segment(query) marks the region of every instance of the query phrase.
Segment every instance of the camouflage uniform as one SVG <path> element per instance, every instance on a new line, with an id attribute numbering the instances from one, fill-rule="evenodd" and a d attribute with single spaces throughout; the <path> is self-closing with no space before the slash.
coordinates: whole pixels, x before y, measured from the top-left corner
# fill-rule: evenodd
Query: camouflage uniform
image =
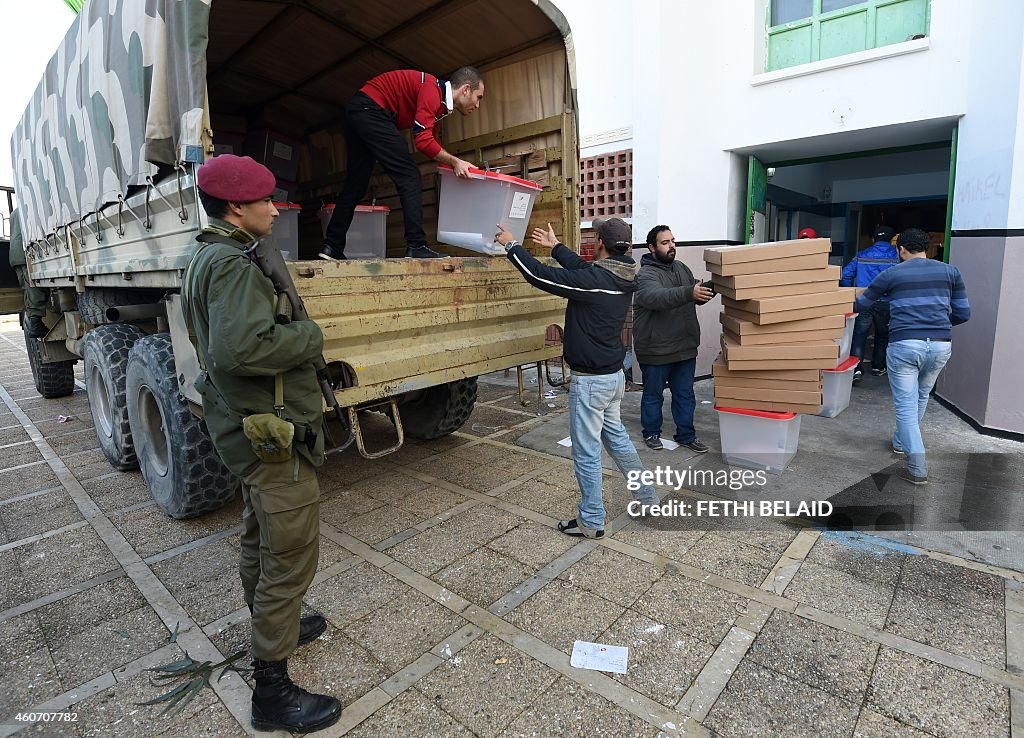
<path id="1" fill-rule="evenodd" d="M 25 315 L 30 316 L 45 317 L 48 299 L 48 290 L 31 285 L 28 278 L 23 235 L 18 211 L 14 210 L 11 214 L 11 225 L 9 262 L 14 269 L 18 278 L 19 284 L 24 291 Z"/>
<path id="2" fill-rule="evenodd" d="M 319 489 L 315 468 L 324 463 L 323 400 L 311 361 L 322 353 L 323 333 L 314 321 L 301 321 L 279 326 L 274 320 L 275 292 L 272 283 L 243 251 L 256 240 L 250 233 L 213 217 L 206 232 L 230 238 L 239 245 L 197 242 L 197 250 L 185 274 L 182 291 L 184 314 L 205 371 L 195 385 L 203 398 L 204 418 L 218 452 L 228 468 L 242 480 L 244 506 L 240 569 L 246 602 L 252 611 L 253 651 L 256 657 L 267 661 L 285 660 L 297 645 L 301 601 L 317 569 L 319 538 Z M 242 428 L 241 417 L 274 411 L 274 376 L 283 372 L 285 416 L 297 429 L 291 461 L 265 464 L 256 456 Z"/>

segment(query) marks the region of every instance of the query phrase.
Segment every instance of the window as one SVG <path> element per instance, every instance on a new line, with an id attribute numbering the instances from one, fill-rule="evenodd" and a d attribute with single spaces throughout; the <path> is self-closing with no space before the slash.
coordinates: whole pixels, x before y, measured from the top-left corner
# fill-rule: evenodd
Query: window
<path id="1" fill-rule="evenodd" d="M 767 72 L 901 42 L 928 34 L 930 0 L 770 0 L 769 14 Z"/>

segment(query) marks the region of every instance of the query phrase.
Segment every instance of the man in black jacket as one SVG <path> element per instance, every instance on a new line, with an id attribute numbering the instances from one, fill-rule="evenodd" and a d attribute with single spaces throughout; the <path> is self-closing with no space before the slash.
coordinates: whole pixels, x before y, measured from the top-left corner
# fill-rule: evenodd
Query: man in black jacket
<path id="1" fill-rule="evenodd" d="M 602 494 L 601 445 L 606 448 L 624 476 L 635 483 L 644 467 L 621 421 L 619 406 L 625 390 L 625 379 L 622 368 L 625 351 L 621 341 L 621 332 L 635 287 L 635 262 L 627 253 L 632 247 L 631 228 L 619 218 L 594 220 L 598 238 L 594 262 L 588 262 L 557 241 L 553 229 L 535 229 L 532 236 L 538 244 L 552 249 L 552 256 L 563 268 L 542 265 L 500 225 L 495 240 L 505 246 L 509 259 L 532 285 L 546 292 L 568 299 L 563 336 L 563 355 L 572 372 L 570 391 L 570 431 L 575 472 L 581 491 L 581 500 L 576 518 L 558 522 L 558 530 L 570 536 L 596 538 L 604 537 L 605 512 Z M 640 485 L 633 495 L 643 504 L 656 504 L 658 497 L 650 485 Z"/>
<path id="2" fill-rule="evenodd" d="M 714 292 L 698 283 L 686 265 L 675 260 L 675 238 L 667 225 L 657 225 L 648 232 L 647 245 L 650 253 L 643 256 L 637 279 L 637 289 L 634 300 L 633 342 L 643 377 L 643 394 L 641 404 L 641 421 L 645 444 L 654 451 L 664 448 L 661 439 L 663 394 L 665 383 L 669 385 L 672 400 L 671 409 L 676 428 L 674 441 L 701 455 L 709 448 L 697 438 L 693 424 L 695 405 L 693 385 L 700 334 L 695 305 L 705 303 L 713 297 Z"/>

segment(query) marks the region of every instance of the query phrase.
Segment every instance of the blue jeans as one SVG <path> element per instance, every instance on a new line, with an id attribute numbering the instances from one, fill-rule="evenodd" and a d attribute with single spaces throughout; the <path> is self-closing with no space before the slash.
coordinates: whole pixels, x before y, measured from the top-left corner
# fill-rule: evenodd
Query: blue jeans
<path id="1" fill-rule="evenodd" d="M 873 369 L 885 367 L 889 334 L 890 306 L 887 301 L 876 301 L 867 312 L 858 313 L 856 317 L 851 347 L 851 355 L 863 359 L 867 338 L 873 327 L 874 331 L 874 341 L 871 365 Z"/>
<path id="2" fill-rule="evenodd" d="M 645 437 L 655 434 L 661 435 L 663 416 L 662 409 L 664 385 L 668 383 L 672 399 L 671 410 L 676 429 L 674 440 L 680 444 L 690 443 L 696 436 L 693 421 L 696 402 L 693 389 L 696 357 L 688 360 L 662 365 L 641 364 L 643 380 L 643 391 L 641 405 L 641 416 L 642 430 Z"/>
<path id="3" fill-rule="evenodd" d="M 602 495 L 601 445 L 605 447 L 624 476 L 631 472 L 640 473 L 644 468 L 635 448 L 621 421 L 620 404 L 625 391 L 625 378 L 622 372 L 607 375 L 572 375 L 569 403 L 569 415 L 574 469 L 581 491 L 581 500 L 578 511 L 578 520 L 589 528 L 604 529 L 605 513 Z M 657 494 L 651 486 L 644 486 L 632 494 L 644 504 L 652 504 L 657 501 Z"/>
<path id="4" fill-rule="evenodd" d="M 896 430 L 892 439 L 893 447 L 906 453 L 908 471 L 917 476 L 927 476 L 927 465 L 924 446 L 919 424 L 925 413 L 931 391 L 939 374 L 951 356 L 951 342 L 935 340 L 901 340 L 889 345 L 887 353 L 887 365 L 896 418 Z"/>

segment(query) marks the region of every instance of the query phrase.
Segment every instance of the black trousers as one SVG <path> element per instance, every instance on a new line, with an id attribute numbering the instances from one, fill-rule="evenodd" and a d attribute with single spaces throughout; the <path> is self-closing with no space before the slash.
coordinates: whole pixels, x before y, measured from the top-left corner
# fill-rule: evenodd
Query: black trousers
<path id="1" fill-rule="evenodd" d="M 397 129 L 394 114 L 382 108 L 363 92 L 357 92 L 347 106 L 345 112 L 345 133 L 347 145 L 347 172 L 344 186 L 327 229 L 325 241 L 343 251 L 356 206 L 364 198 L 374 165 L 378 161 L 396 186 L 403 211 L 406 246 L 421 246 L 427 244 L 422 222 L 422 193 L 420 172 L 408 150 L 407 142 Z"/>

